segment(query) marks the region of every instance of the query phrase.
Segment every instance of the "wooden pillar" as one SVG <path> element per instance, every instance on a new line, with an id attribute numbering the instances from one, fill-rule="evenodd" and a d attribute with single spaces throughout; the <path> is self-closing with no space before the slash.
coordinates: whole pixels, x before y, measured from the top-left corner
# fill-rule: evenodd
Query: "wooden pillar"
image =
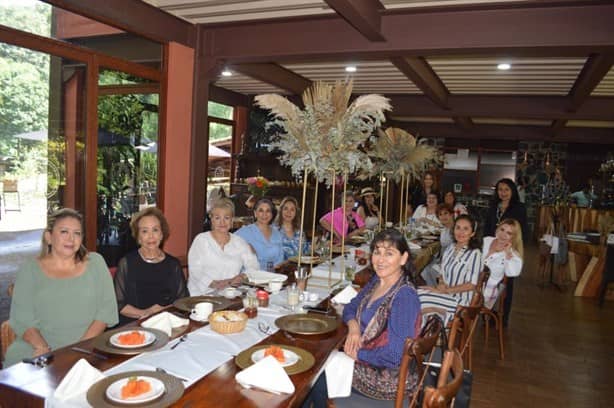
<path id="1" fill-rule="evenodd" d="M 165 245 L 165 250 L 174 255 L 181 257 L 187 254 L 188 246 L 191 240 L 189 236 L 190 213 L 189 209 L 190 195 L 190 159 L 194 143 L 194 136 L 192 132 L 192 105 L 194 65 L 194 49 L 172 42 L 166 48 L 165 65 L 167 76 L 166 82 L 162 84 L 161 102 L 162 108 L 161 138 L 159 147 L 160 173 L 163 195 L 161 199 L 163 210 L 171 229 L 171 234 Z"/>

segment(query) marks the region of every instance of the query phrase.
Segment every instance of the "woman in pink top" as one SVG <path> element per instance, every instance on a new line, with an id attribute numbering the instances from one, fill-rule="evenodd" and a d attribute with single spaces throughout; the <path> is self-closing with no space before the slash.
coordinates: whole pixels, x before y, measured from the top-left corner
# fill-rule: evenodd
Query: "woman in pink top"
<path id="1" fill-rule="evenodd" d="M 355 203 L 355 198 L 353 192 L 347 192 L 344 196 L 344 207 L 340 207 L 324 215 L 319 222 L 322 227 L 327 231 L 332 231 L 335 240 L 340 240 L 341 236 L 348 238 L 361 233 L 365 231 L 365 224 L 363 219 L 357 213 L 352 211 Z M 330 227 L 332 223 L 333 228 Z"/>

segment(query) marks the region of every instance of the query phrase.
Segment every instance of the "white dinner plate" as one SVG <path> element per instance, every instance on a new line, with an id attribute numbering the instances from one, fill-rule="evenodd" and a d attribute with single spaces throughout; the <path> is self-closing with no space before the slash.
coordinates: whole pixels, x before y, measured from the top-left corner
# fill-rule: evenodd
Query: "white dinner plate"
<path id="1" fill-rule="evenodd" d="M 299 361 L 300 358 L 295 352 L 282 348 L 284 355 L 285 361 L 284 363 L 280 363 L 282 367 L 286 367 L 291 366 L 295 364 Z M 264 358 L 266 349 L 261 349 L 254 352 L 251 357 L 252 361 L 256 363 Z"/>
<path id="2" fill-rule="evenodd" d="M 156 378 L 144 376 L 139 376 L 138 379 L 145 380 L 151 384 L 151 390 L 148 392 L 132 398 L 122 398 L 121 393 L 122 387 L 126 385 L 130 378 L 126 377 L 112 383 L 106 390 L 106 397 L 112 401 L 123 404 L 138 404 L 151 401 L 161 396 L 165 392 L 165 387 L 163 382 Z"/>
<path id="3" fill-rule="evenodd" d="M 259 270 L 259 271 L 248 272 L 249 281 L 254 284 L 258 285 L 267 284 L 269 281 L 274 280 L 284 282 L 287 280 L 287 276 L 283 274 L 274 273 L 266 271 Z"/>
<path id="4" fill-rule="evenodd" d="M 150 345 L 156 340 L 156 336 L 152 333 L 148 331 L 140 330 L 128 330 L 120 332 L 113 335 L 109 338 L 109 342 L 114 346 L 120 348 L 124 348 L 128 349 L 144 347 Z M 119 343 L 119 336 L 123 335 L 128 334 L 135 331 L 145 335 L 145 340 L 142 344 L 132 345 L 127 345 Z"/>

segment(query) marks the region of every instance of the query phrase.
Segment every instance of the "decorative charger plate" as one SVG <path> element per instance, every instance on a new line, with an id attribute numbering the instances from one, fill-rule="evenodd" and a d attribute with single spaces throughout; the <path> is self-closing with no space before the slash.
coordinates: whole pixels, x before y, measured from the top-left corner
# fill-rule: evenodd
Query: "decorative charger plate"
<path id="1" fill-rule="evenodd" d="M 194 296 L 181 298 L 176 300 L 172 305 L 177 308 L 184 311 L 189 312 L 193 309 L 196 304 L 204 302 L 209 302 L 213 304 L 213 311 L 225 310 L 235 302 L 222 296 L 212 296 L 202 295 L 200 296 Z"/>
<path id="2" fill-rule="evenodd" d="M 295 314 L 283 316 L 275 320 L 275 323 L 278 328 L 285 331 L 296 334 L 309 335 L 323 334 L 336 330 L 340 323 L 339 319 L 335 319 L 311 313 L 313 314 Z"/>
<path id="3" fill-rule="evenodd" d="M 108 408 L 135 406 L 146 406 L 149 408 L 161 408 L 169 406 L 181 398 L 184 392 L 184 385 L 179 379 L 168 374 L 154 371 L 130 371 L 113 375 L 102 379 L 91 386 L 87 392 L 87 400 L 91 406 L 95 407 Z M 161 394 L 152 400 L 136 403 L 132 401 L 128 401 L 125 403 L 116 402 L 107 397 L 107 391 L 112 386 L 116 387 L 117 382 L 134 376 L 139 377 L 149 377 L 158 380 L 163 384 L 164 390 Z"/>
<path id="4" fill-rule="evenodd" d="M 132 349 L 145 347 L 150 345 L 156 340 L 156 336 L 152 333 L 148 331 L 136 329 L 126 330 L 120 331 L 111 336 L 109 339 L 110 344 L 115 347 L 128 349 Z M 129 335 L 133 333 L 137 333 L 143 336 L 143 342 L 139 344 L 125 344 L 121 342 L 121 336 Z"/>
<path id="5" fill-rule="evenodd" d="M 284 367 L 284 369 L 288 375 L 298 374 L 310 369 L 315 364 L 315 357 L 308 351 L 297 347 L 278 344 L 277 346 L 285 350 L 295 353 L 299 358 L 297 362 L 291 365 Z M 272 346 L 272 344 L 263 345 L 255 346 L 243 351 L 236 356 L 235 362 L 240 368 L 244 369 L 254 364 L 253 355 L 259 353 L 260 351 Z"/>
<path id="6" fill-rule="evenodd" d="M 313 264 L 322 262 L 321 258 L 317 256 L 302 256 L 300 262 L 301 260 L 301 264 Z M 299 262 L 298 256 L 295 256 L 288 258 L 288 261 L 295 263 Z"/>
<path id="7" fill-rule="evenodd" d="M 129 327 L 123 327 L 121 328 L 105 332 L 98 336 L 93 341 L 93 345 L 95 349 L 111 354 L 128 355 L 136 355 L 143 352 L 155 350 L 160 348 L 167 344 L 169 340 L 167 334 L 159 330 L 141 327 L 137 328 Z M 111 337 L 119 333 L 124 332 L 128 333 L 135 330 L 147 332 L 153 334 L 155 337 L 154 341 L 146 346 L 135 348 L 123 348 L 114 346 L 110 341 Z"/>

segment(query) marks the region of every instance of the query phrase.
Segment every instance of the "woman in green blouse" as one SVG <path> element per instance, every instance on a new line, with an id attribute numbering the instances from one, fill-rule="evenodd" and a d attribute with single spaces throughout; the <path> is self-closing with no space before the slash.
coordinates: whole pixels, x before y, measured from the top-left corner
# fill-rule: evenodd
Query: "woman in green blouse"
<path id="1" fill-rule="evenodd" d="M 83 228 L 81 214 L 71 209 L 62 209 L 49 217 L 47 227 L 43 233 L 41 253 L 37 258 L 27 261 L 17 273 L 10 314 L 10 324 L 17 336 L 16 341 L 8 348 L 5 361 L 5 367 L 14 364 L 27 357 L 34 357 L 64 346 L 99 335 L 109 326 L 115 325 L 118 319 L 117 308 L 112 280 L 105 262 L 99 254 L 87 251 L 83 244 Z"/>

